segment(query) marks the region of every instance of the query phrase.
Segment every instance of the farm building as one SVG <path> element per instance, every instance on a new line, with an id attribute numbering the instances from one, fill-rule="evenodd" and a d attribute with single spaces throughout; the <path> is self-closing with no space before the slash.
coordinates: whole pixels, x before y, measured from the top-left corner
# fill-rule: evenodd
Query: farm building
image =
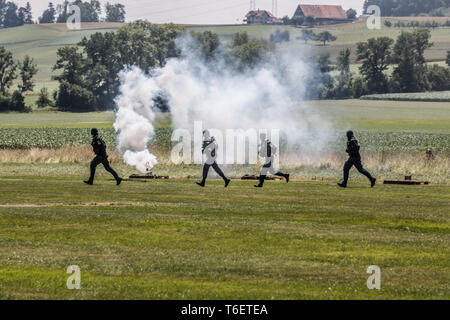
<path id="1" fill-rule="evenodd" d="M 257 9 L 259 10 L 252 10 L 247 13 L 245 21 L 249 24 L 282 24 L 282 20 L 275 17 L 273 14 L 266 10 L 261 10 Z"/>
<path id="2" fill-rule="evenodd" d="M 331 24 L 349 22 L 353 20 L 348 19 L 345 10 L 339 5 L 305 5 L 299 4 L 294 14 L 293 19 L 299 17 L 306 17 L 311 16 L 315 18 L 317 24 Z"/>

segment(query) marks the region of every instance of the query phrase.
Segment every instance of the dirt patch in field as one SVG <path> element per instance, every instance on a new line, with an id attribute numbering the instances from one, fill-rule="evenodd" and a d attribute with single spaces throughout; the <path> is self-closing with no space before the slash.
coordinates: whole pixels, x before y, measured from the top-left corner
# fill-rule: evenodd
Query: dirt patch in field
<path id="1" fill-rule="evenodd" d="M 153 204 L 139 203 L 113 203 L 107 202 L 103 203 L 99 202 L 95 202 L 91 203 L 81 203 L 67 204 L 63 203 L 43 204 L 0 204 L 0 208 L 30 208 L 53 207 L 95 207 L 100 206 L 98 207 L 113 206 L 135 206 L 141 207 L 150 206 Z"/>
<path id="2" fill-rule="evenodd" d="M 9 204 L 7 205 L 0 205 L 0 208 L 16 208 L 14 207 L 21 208 L 33 208 L 42 207 L 46 205 L 29 204 Z"/>

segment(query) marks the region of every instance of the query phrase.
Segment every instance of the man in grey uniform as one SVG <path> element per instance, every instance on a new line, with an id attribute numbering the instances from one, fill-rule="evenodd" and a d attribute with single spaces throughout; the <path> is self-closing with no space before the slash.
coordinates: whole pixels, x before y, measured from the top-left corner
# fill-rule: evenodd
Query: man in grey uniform
<path id="1" fill-rule="evenodd" d="M 203 167 L 203 178 L 201 182 L 196 182 L 197 186 L 198 185 L 204 188 L 208 174 L 210 167 L 212 167 L 216 172 L 225 182 L 225 187 L 229 187 L 228 186 L 231 180 L 226 177 L 216 162 L 218 145 L 214 137 L 211 137 L 209 131 L 205 130 L 203 133 L 203 138 L 204 138 L 203 142 L 202 153 L 206 155 L 206 160 Z"/>
<path id="2" fill-rule="evenodd" d="M 259 184 L 254 186 L 258 188 L 263 188 L 264 181 L 268 173 L 283 177 L 285 178 L 287 183 L 289 182 L 290 175 L 277 170 L 273 167 L 274 163 L 274 158 L 277 152 L 277 148 L 268 138 L 267 140 L 265 135 L 261 135 L 261 145 L 259 151 L 259 155 L 264 158 L 265 158 L 263 167 L 261 169 L 259 180 Z"/>

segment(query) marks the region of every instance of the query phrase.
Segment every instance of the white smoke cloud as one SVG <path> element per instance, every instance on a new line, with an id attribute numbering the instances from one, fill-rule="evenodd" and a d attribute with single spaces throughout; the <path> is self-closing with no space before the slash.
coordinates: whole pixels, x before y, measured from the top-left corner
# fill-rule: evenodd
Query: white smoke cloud
<path id="1" fill-rule="evenodd" d="M 146 77 L 142 71 L 135 67 L 124 71 L 120 75 L 122 82 L 120 89 L 121 94 L 117 100 L 117 106 L 116 119 L 114 125 L 116 132 L 118 132 L 117 143 L 117 149 L 123 156 L 124 162 L 129 165 L 134 166 L 141 172 L 145 173 L 147 169 L 150 169 L 157 164 L 157 160 L 155 156 L 148 151 L 148 143 L 154 134 L 154 128 L 153 123 L 155 119 L 155 115 L 152 109 L 154 90 L 158 89 L 155 85 L 153 80 Z"/>
<path id="2" fill-rule="evenodd" d="M 173 129 L 189 129 L 192 133 L 194 121 L 202 121 L 205 128 L 225 129 L 280 129 L 288 139 L 291 152 L 309 154 L 319 154 L 326 145 L 331 136 L 331 127 L 327 120 L 303 99 L 307 90 L 306 83 L 313 71 L 309 64 L 301 59 L 301 53 L 298 49 L 292 54 L 278 54 L 270 61 L 244 73 L 237 72 L 222 59 L 208 64 L 192 50 L 193 46 L 189 44 L 190 38 L 186 36 L 177 43 L 183 55 L 179 58 L 169 59 L 164 67 L 155 70 L 151 77 L 144 75 L 138 68 L 132 68 L 122 72 L 121 96 L 118 100 L 119 109 L 114 127 L 120 131 L 118 149 L 123 153 L 128 150 L 134 152 L 144 150 L 150 138 L 154 133 L 152 124 L 155 118 L 152 108 L 154 96 L 163 90 L 167 95 L 170 107 Z M 124 160 L 131 166 L 139 161 L 134 160 Z"/>

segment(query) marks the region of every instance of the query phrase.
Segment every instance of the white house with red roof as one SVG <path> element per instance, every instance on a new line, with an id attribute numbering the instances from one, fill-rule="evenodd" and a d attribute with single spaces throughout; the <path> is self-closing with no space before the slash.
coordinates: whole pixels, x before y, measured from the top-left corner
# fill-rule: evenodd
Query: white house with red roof
<path id="1" fill-rule="evenodd" d="M 244 21 L 248 24 L 282 24 L 283 22 L 282 20 L 277 18 L 270 12 L 266 10 L 261 10 L 257 9 L 259 10 L 252 10 L 247 13 Z"/>

